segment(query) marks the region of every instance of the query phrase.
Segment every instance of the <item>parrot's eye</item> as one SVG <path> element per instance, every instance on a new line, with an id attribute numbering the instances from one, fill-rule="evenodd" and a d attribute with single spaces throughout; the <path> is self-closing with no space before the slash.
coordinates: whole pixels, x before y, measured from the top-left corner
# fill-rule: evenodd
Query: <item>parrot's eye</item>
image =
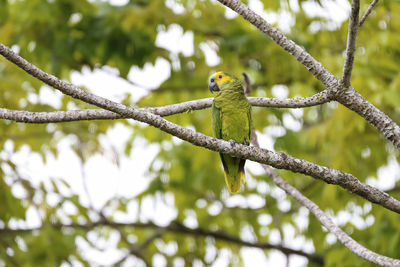
<path id="1" fill-rule="evenodd" d="M 222 75 L 219 75 L 218 78 L 221 79 L 222 77 Z"/>
<path id="2" fill-rule="evenodd" d="M 213 82 L 214 82 L 214 78 L 211 78 L 210 81 Z"/>

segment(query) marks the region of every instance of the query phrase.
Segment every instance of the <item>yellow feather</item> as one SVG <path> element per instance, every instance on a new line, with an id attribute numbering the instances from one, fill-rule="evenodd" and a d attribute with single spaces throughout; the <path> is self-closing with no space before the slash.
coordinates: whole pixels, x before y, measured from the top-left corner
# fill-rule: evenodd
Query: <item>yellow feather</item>
<path id="1" fill-rule="evenodd" d="M 223 72 L 218 72 L 214 74 L 215 82 L 217 83 L 218 87 L 221 87 L 223 83 L 228 82 L 232 82 L 233 80 L 233 78 L 227 75 Z"/>
<path id="2" fill-rule="evenodd" d="M 228 177 L 227 173 L 225 172 L 224 171 L 224 175 L 227 186 L 230 193 L 237 193 L 240 189 L 241 184 L 242 180 L 244 183 L 245 179 L 245 173 L 243 172 L 238 173 L 238 177 Z"/>

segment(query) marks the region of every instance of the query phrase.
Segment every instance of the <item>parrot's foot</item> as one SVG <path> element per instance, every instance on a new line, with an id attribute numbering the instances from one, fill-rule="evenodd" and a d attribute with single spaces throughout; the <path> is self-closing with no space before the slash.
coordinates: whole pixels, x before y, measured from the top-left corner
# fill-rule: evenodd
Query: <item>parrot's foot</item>
<path id="1" fill-rule="evenodd" d="M 233 147 L 237 144 L 236 143 L 233 139 L 230 139 L 229 142 L 232 148 Z"/>

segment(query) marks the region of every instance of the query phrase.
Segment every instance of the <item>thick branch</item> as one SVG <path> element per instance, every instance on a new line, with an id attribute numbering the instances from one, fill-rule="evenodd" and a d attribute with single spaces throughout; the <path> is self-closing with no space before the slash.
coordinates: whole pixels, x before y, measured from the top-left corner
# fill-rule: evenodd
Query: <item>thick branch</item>
<path id="1" fill-rule="evenodd" d="M 335 94 L 334 98 L 340 103 L 361 116 L 383 134 L 385 138 L 392 142 L 396 148 L 400 149 L 400 127 L 383 112 L 377 108 L 372 104 L 364 98 L 356 91 L 351 87 L 348 88 L 338 89 L 333 92 Z"/>
<path id="2" fill-rule="evenodd" d="M 73 85 L 67 82 L 60 80 L 54 76 L 46 73 L 16 54 L 10 49 L 0 43 L 0 53 L 12 62 L 28 73 L 66 94 L 90 104 L 115 112 L 122 116 L 131 118 L 148 124 L 188 142 L 198 146 L 230 155 L 236 157 L 249 159 L 261 163 L 267 164 L 280 169 L 286 169 L 291 171 L 305 174 L 324 181 L 331 184 L 337 184 L 353 193 L 357 194 L 370 201 L 400 214 L 400 202 L 389 195 L 376 188 L 362 183 L 352 175 L 337 170 L 322 166 L 300 159 L 295 158 L 283 153 L 278 153 L 264 149 L 252 147 L 240 144 L 236 144 L 232 146 L 230 142 L 213 138 L 167 121 L 158 115 L 120 104 L 84 91 Z"/>
<path id="3" fill-rule="evenodd" d="M 379 264 L 385 266 L 400 266 L 400 260 L 395 259 L 384 256 L 376 253 L 364 247 L 353 239 L 348 235 L 339 227 L 335 224 L 329 216 L 325 213 L 312 201 L 305 196 L 299 191 L 288 183 L 281 177 L 277 173 L 274 169 L 267 165 L 261 164 L 263 168 L 266 173 L 272 180 L 276 185 L 294 198 L 302 205 L 312 212 L 317 219 L 321 222 L 321 224 L 327 228 L 329 232 L 333 233 L 338 239 L 339 241 L 353 252 L 363 258 L 374 263 Z M 252 144 L 257 147 L 259 146 L 255 132 L 252 136 Z"/>
<path id="4" fill-rule="evenodd" d="M 108 120 L 126 118 L 116 113 L 106 110 L 101 109 L 62 111 L 48 112 L 32 112 L 0 108 L 0 119 L 6 119 L 18 122 L 31 123 L 47 123 L 66 122 L 84 120 Z M 307 107 L 323 104 L 330 101 L 330 97 L 326 90 L 309 97 L 301 98 L 282 99 L 255 97 L 249 97 L 249 101 L 253 106 L 262 107 L 296 108 Z M 163 117 L 192 110 L 198 110 L 210 107 L 212 103 L 212 98 L 207 98 L 159 107 L 139 108 L 138 110 L 152 113 Z"/>
<path id="5" fill-rule="evenodd" d="M 130 223 L 122 223 L 105 220 L 84 224 L 75 223 L 69 224 L 61 224 L 57 223 L 39 227 L 19 229 L 14 229 L 6 228 L 0 229 L 0 234 L 20 234 L 28 232 L 41 230 L 45 228 L 46 226 L 58 229 L 67 228 L 78 228 L 90 231 L 97 227 L 106 226 L 115 228 L 126 227 L 140 228 L 155 229 L 160 232 L 166 232 L 166 231 L 191 235 L 196 236 L 209 236 L 215 238 L 215 239 L 224 241 L 241 246 L 254 247 L 264 249 L 274 249 L 279 250 L 286 254 L 295 254 L 306 257 L 311 261 L 321 264 L 323 263 L 323 258 L 319 255 L 311 254 L 298 250 L 293 249 L 280 245 L 275 245 L 265 242 L 251 242 L 243 240 L 238 237 L 234 236 L 223 231 L 217 231 L 200 228 L 188 228 L 179 222 L 175 221 L 166 226 L 159 226 L 151 222 L 147 223 L 138 223 L 134 222 Z"/>
<path id="6" fill-rule="evenodd" d="M 359 27 L 361 27 L 369 15 L 372 11 L 375 6 L 378 2 L 380 0 L 374 0 L 369 6 L 366 11 L 359 23 Z"/>
<path id="7" fill-rule="evenodd" d="M 308 97 L 298 97 L 286 99 L 269 98 L 257 97 L 247 97 L 252 105 L 258 107 L 264 107 L 287 108 L 301 108 L 314 106 L 323 104 L 332 101 L 333 95 L 328 90 L 324 90 L 316 94 Z"/>
<path id="8" fill-rule="evenodd" d="M 352 3 L 350 18 L 348 29 L 348 34 L 346 50 L 346 58 L 343 70 L 342 77 L 341 81 L 344 87 L 346 88 L 350 86 L 351 75 L 353 67 L 355 50 L 356 50 L 356 42 L 358 27 L 359 12 L 360 4 L 359 0 L 353 0 Z"/>

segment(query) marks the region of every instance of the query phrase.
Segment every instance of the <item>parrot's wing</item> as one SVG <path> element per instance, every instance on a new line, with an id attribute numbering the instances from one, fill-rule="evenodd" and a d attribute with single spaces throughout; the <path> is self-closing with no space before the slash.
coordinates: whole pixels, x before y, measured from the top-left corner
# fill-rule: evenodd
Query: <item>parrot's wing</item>
<path id="1" fill-rule="evenodd" d="M 222 113 L 219 108 L 217 108 L 215 104 L 213 104 L 212 109 L 212 115 L 214 136 L 219 139 L 222 139 Z M 226 172 L 228 169 L 227 164 L 223 154 L 221 153 L 219 153 L 224 169 Z"/>
<path id="2" fill-rule="evenodd" d="M 248 140 L 246 141 L 248 141 L 247 145 L 249 145 L 251 142 L 252 125 L 252 118 L 251 105 L 248 110 L 247 116 L 248 116 L 249 127 L 249 131 Z"/>
<path id="3" fill-rule="evenodd" d="M 217 138 L 221 139 L 222 137 L 222 113 L 221 113 L 219 108 L 217 108 L 213 103 L 212 110 L 212 116 L 214 136 Z"/>

